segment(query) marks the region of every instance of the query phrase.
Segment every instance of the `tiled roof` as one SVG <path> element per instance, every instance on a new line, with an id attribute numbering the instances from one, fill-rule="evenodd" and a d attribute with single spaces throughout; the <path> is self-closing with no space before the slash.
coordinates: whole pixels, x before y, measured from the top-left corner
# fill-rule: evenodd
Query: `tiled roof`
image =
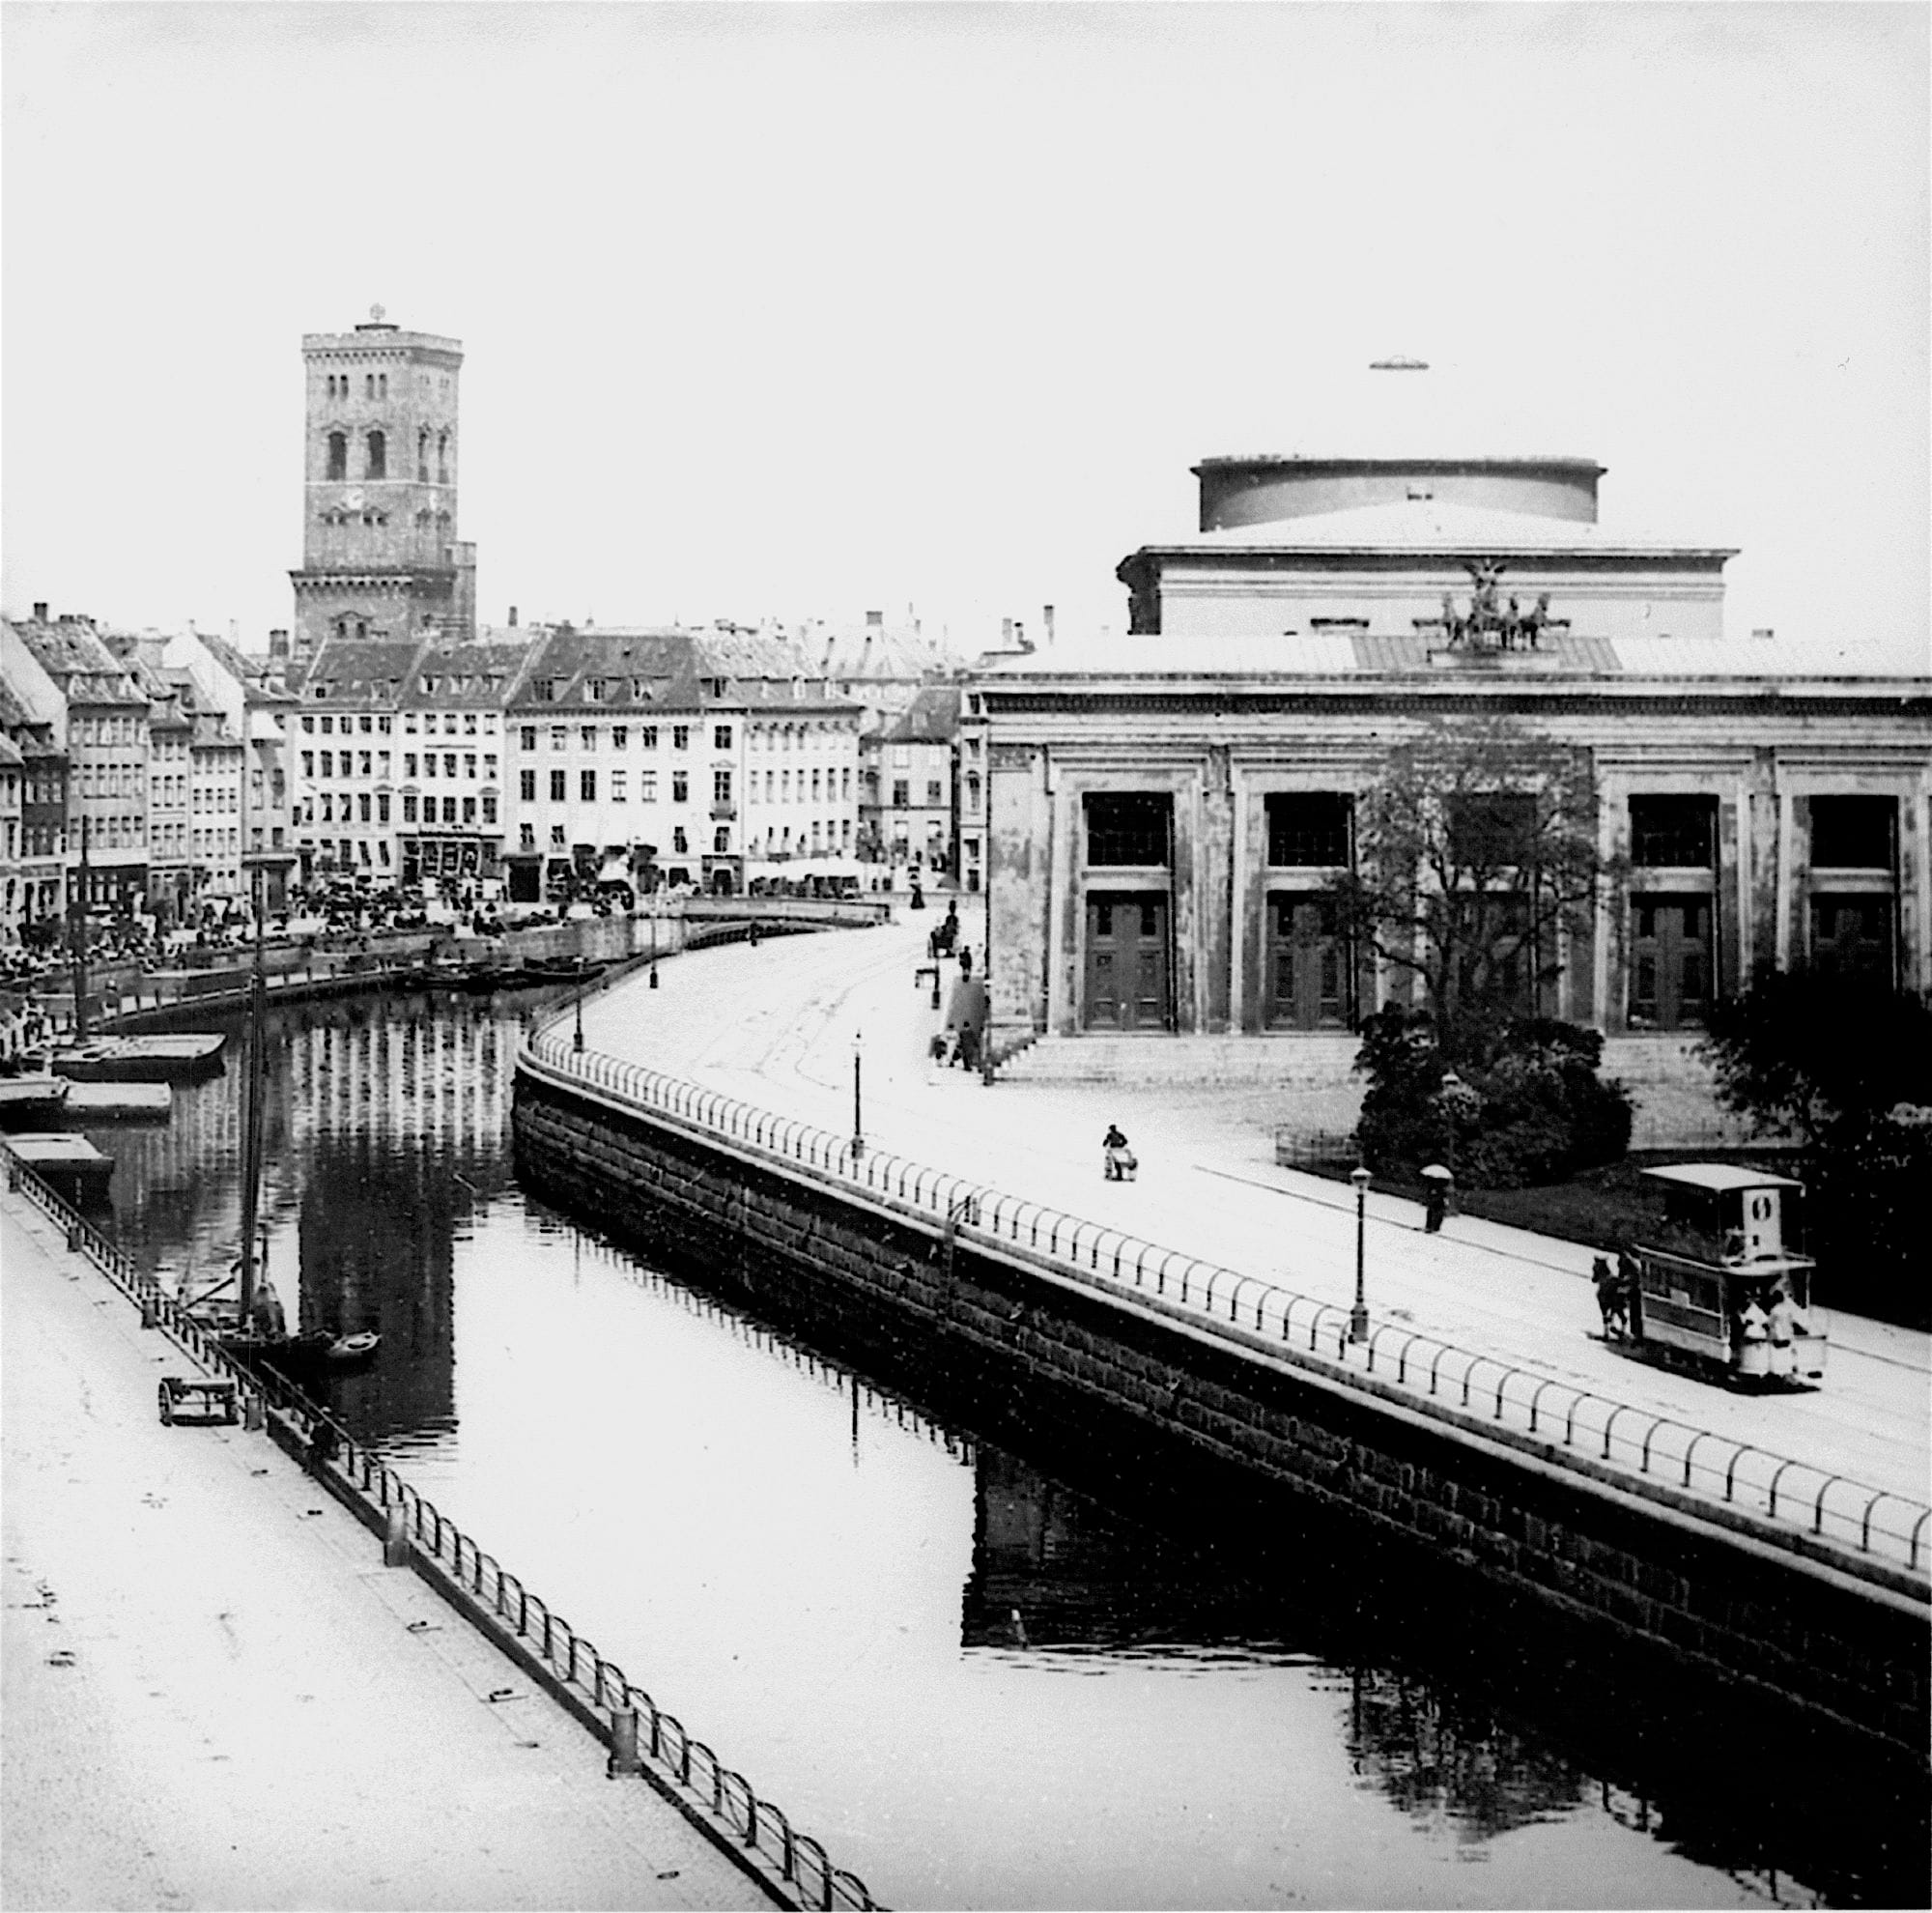
<path id="1" fill-rule="evenodd" d="M 24 761 L 22 754 L 10 738 L 0 733 L 0 767 L 16 768 L 22 765 Z"/>
<path id="2" fill-rule="evenodd" d="M 145 701 L 117 658 L 90 621 L 66 617 L 51 621 L 13 620 L 11 626 L 47 674 L 60 684 L 69 700 L 93 703 L 136 703 Z"/>
<path id="3" fill-rule="evenodd" d="M 957 731 L 962 697 L 961 689 L 955 685 L 933 685 L 921 690 L 902 716 L 876 733 L 879 742 L 947 741 Z"/>
<path id="4" fill-rule="evenodd" d="M 423 641 L 329 639 L 316 654 L 296 688 L 302 703 L 352 700 L 395 702 L 411 676 Z M 317 698 L 317 688 L 324 688 L 326 696 Z"/>

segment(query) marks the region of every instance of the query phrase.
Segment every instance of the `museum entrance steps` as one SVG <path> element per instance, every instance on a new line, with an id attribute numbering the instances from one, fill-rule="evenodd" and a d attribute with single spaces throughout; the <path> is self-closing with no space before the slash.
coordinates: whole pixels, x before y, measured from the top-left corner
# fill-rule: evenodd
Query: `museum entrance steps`
<path id="1" fill-rule="evenodd" d="M 1358 1101 L 1362 1082 L 1351 1071 L 1361 1042 L 1353 1032 L 1343 1031 L 1280 1037 L 1158 1035 L 1043 1037 L 1003 1063 L 998 1071 L 1001 1081 L 1195 1085 L 1224 1083 L 1350 1094 Z"/>

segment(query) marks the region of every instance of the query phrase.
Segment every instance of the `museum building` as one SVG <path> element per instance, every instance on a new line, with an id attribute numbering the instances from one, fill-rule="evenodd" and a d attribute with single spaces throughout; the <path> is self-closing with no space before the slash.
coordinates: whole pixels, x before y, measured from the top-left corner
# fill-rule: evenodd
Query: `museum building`
<path id="1" fill-rule="evenodd" d="M 1199 533 L 1134 551 L 1117 570 L 1130 601 L 1128 634 L 987 658 L 969 688 L 967 728 L 988 747 L 988 961 L 995 1048 L 1044 1039 L 1155 1036 L 1267 1040 L 1350 1030 L 1379 1005 L 1411 1000 L 1409 974 L 1348 944 L 1325 886 L 1354 861 L 1356 810 L 1398 746 L 1448 721 L 1493 718 L 1583 757 L 1597 796 L 1599 850 L 1612 871 L 1588 928 L 1539 954 L 1521 1007 L 1623 1034 L 1696 1030 L 1715 995 L 1736 990 L 1759 963 L 1834 965 L 1932 987 L 1932 678 L 1858 676 L 1762 632 L 1728 640 L 1723 631 L 1724 547 L 1618 538 L 1598 522 L 1599 463 L 1586 457 L 1215 457 L 1199 464 Z"/>

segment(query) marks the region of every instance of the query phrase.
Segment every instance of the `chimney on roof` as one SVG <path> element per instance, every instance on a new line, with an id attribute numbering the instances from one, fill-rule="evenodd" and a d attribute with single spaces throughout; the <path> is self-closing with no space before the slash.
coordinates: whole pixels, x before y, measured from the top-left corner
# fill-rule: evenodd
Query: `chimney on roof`
<path id="1" fill-rule="evenodd" d="M 1026 637 L 1023 620 L 1013 620 L 1013 631 L 1015 643 L 1022 652 L 1029 652 L 1034 648 Z"/>
<path id="2" fill-rule="evenodd" d="M 1050 647 L 1054 642 L 1055 628 L 1055 609 L 1050 603 L 1043 607 L 1044 642 Z"/>
<path id="3" fill-rule="evenodd" d="M 1012 643 L 1013 628 L 1013 620 L 1009 617 L 1003 617 L 1001 623 L 1001 642 L 1003 649 L 1009 649 Z"/>
<path id="4" fill-rule="evenodd" d="M 1753 639 L 1763 641 L 1773 641 L 1775 637 L 1775 627 L 1759 627 L 1753 628 L 1752 635 Z"/>
<path id="5" fill-rule="evenodd" d="M 33 606 L 33 618 L 35 622 L 43 624 L 49 621 L 48 614 L 49 607 L 47 601 L 36 601 Z"/>
<path id="6" fill-rule="evenodd" d="M 269 655 L 271 660 L 287 660 L 290 654 L 290 634 L 286 628 L 271 628 L 269 634 Z"/>
<path id="7" fill-rule="evenodd" d="M 868 610 L 866 614 L 866 621 L 868 631 L 883 630 L 883 611 Z"/>
<path id="8" fill-rule="evenodd" d="M 508 626 L 513 629 L 518 626 L 519 618 L 519 611 L 517 606 L 511 605 L 508 610 Z"/>

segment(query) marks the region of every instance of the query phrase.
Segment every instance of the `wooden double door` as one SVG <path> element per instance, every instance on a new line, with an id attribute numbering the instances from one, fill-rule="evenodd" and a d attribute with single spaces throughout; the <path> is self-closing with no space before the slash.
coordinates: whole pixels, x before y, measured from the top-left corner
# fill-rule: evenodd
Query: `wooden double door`
<path id="1" fill-rule="evenodd" d="M 1351 1010 L 1349 943 L 1340 928 L 1338 909 L 1334 899 L 1308 892 L 1275 892 L 1267 898 L 1267 921 L 1265 1018 L 1268 1028 L 1312 1029 L 1343 1027 L 1349 1023 Z"/>
<path id="2" fill-rule="evenodd" d="M 1667 1030 L 1703 1024 L 1709 1005 L 1714 970 L 1714 930 L 1712 899 L 1707 896 L 1654 896 L 1633 899 L 1630 1018 L 1631 1024 Z"/>
<path id="3" fill-rule="evenodd" d="M 1086 899 L 1083 1027 L 1097 1030 L 1165 1030 L 1173 1028 L 1171 1006 L 1170 899 L 1165 894 L 1133 892 L 1089 893 Z"/>

